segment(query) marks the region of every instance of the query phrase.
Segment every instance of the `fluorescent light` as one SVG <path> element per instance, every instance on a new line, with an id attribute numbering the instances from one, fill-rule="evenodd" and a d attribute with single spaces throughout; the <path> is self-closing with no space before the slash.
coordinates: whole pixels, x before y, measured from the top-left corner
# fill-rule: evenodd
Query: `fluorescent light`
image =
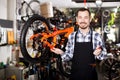
<path id="1" fill-rule="evenodd" d="M 98 7 L 101 7 L 102 3 L 102 0 L 96 0 L 96 2 L 95 2 Z"/>

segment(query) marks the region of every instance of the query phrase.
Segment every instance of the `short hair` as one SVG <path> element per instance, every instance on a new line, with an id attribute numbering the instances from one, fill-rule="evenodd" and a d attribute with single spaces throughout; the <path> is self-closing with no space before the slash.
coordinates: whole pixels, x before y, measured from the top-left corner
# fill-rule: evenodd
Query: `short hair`
<path id="1" fill-rule="evenodd" d="M 78 12 L 81 11 L 88 11 L 90 17 L 91 13 L 90 10 L 86 8 L 79 8 L 76 13 L 76 16 L 78 16 Z"/>

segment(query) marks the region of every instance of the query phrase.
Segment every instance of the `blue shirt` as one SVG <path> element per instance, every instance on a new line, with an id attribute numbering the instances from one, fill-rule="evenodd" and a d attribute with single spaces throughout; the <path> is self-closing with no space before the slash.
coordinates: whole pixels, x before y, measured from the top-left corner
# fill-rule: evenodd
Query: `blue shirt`
<path id="1" fill-rule="evenodd" d="M 98 33 L 94 31 L 93 30 L 92 36 L 93 50 L 95 50 L 98 45 L 102 47 L 102 49 L 101 54 L 100 54 L 97 56 L 94 57 L 100 60 L 102 60 L 106 58 L 107 53 L 104 42 L 101 35 Z M 74 39 L 75 41 L 75 36 L 76 32 L 74 32 L 70 34 L 68 38 L 68 42 L 67 42 L 65 54 L 64 52 L 61 56 L 63 61 L 67 61 L 71 59 L 72 59 L 74 51 L 74 41 L 75 43 Z M 91 35 L 91 31 L 89 31 L 86 35 L 85 37 L 83 34 L 79 31 L 81 30 L 78 30 L 77 39 L 76 38 L 77 42 L 90 42 L 91 38 L 90 39 Z"/>

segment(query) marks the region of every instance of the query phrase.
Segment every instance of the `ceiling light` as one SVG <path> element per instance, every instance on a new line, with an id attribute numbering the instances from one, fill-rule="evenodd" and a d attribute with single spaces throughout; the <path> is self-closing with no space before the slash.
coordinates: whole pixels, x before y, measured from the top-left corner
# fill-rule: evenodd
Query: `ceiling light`
<path id="1" fill-rule="evenodd" d="M 102 3 L 102 0 L 96 0 L 96 2 L 95 2 L 98 7 L 101 7 Z"/>

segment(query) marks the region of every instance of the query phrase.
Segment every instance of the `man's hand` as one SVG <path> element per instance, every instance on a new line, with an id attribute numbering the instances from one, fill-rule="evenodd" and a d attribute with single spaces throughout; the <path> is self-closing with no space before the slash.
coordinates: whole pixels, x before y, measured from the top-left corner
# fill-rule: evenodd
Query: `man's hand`
<path id="1" fill-rule="evenodd" d="M 51 51 L 57 54 L 63 54 L 64 53 L 61 49 L 57 48 L 52 48 Z"/>
<path id="2" fill-rule="evenodd" d="M 97 56 L 101 53 L 102 49 L 100 46 L 97 46 L 94 52 L 92 53 L 96 56 Z"/>

